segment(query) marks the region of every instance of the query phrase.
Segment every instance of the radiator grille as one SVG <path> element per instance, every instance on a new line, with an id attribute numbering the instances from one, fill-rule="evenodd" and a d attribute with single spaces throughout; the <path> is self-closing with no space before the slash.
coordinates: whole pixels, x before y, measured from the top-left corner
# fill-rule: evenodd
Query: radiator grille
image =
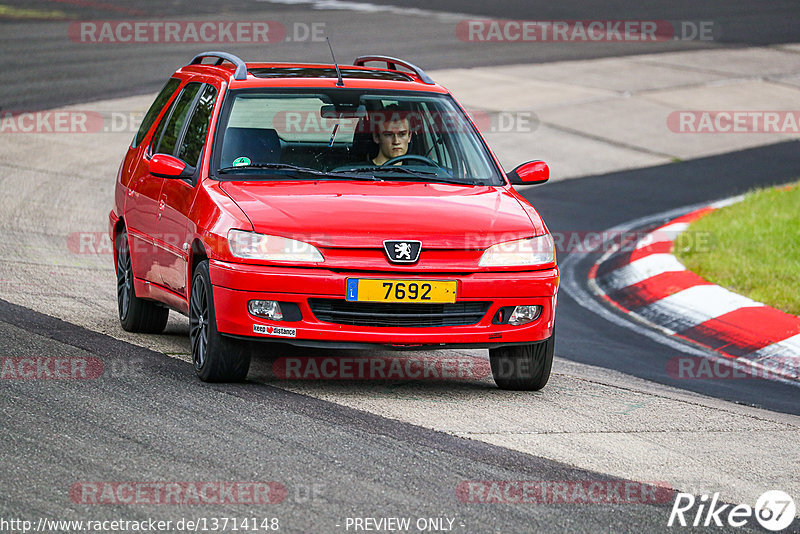
<path id="1" fill-rule="evenodd" d="M 466 302 L 435 304 L 354 302 L 338 299 L 309 299 L 309 305 L 316 318 L 323 322 L 360 326 L 387 327 L 429 327 L 473 325 L 479 322 L 488 310 L 491 302 Z"/>

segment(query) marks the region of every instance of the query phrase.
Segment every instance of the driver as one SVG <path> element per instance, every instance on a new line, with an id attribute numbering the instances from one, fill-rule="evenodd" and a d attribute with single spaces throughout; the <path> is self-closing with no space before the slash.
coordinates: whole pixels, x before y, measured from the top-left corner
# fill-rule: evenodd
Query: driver
<path id="1" fill-rule="evenodd" d="M 377 155 L 371 160 L 374 165 L 381 166 L 391 159 L 407 154 L 411 137 L 411 131 L 408 118 L 404 117 L 397 106 L 388 106 L 383 112 L 376 114 L 373 124 L 373 139 L 379 149 Z"/>

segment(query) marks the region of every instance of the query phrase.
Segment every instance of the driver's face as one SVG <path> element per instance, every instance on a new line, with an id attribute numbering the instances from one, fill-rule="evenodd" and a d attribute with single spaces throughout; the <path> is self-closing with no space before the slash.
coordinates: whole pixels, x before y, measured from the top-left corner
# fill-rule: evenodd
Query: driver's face
<path id="1" fill-rule="evenodd" d="M 378 145 L 380 153 L 383 157 L 382 159 L 386 160 L 400 156 L 405 155 L 408 149 L 411 134 L 408 121 L 404 119 L 390 122 L 382 122 L 377 132 L 373 134 L 373 138 Z"/>

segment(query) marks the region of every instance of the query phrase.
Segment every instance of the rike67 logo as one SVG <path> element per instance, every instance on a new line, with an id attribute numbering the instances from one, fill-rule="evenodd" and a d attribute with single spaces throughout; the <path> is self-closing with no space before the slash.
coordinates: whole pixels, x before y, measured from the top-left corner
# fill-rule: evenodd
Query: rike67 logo
<path id="1" fill-rule="evenodd" d="M 765 529 L 775 532 L 786 530 L 794 521 L 797 511 L 795 503 L 791 496 L 781 490 L 772 490 L 764 493 L 757 499 L 754 508 L 747 504 L 732 505 L 719 503 L 719 493 L 715 493 L 710 497 L 705 494 L 698 499 L 691 493 L 678 493 L 674 502 L 667 525 L 671 527 L 677 525 L 684 527 L 732 527 L 739 528 L 745 526 L 754 518 Z"/>

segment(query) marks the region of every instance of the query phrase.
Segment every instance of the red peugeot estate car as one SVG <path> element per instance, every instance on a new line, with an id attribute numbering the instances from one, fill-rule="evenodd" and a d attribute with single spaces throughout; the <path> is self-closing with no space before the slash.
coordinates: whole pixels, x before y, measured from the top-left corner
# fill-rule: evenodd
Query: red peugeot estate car
<path id="1" fill-rule="evenodd" d="M 189 316 L 192 357 L 196 373 L 203 381 L 232 381 L 246 378 L 252 353 L 269 355 L 271 341 L 309 347 L 427 349 L 455 347 L 488 348 L 494 382 L 503 389 L 541 390 L 549 378 L 554 350 L 554 320 L 559 276 L 552 238 L 539 214 L 511 185 L 546 182 L 550 174 L 546 164 L 533 160 L 506 174 L 462 106 L 421 69 L 403 60 L 382 56 L 359 56 L 351 66 L 321 64 L 249 63 L 224 52 L 205 52 L 174 73 L 151 105 L 120 167 L 109 225 L 115 248 L 119 318 L 125 331 L 159 333 L 164 329 L 170 308 Z"/>

